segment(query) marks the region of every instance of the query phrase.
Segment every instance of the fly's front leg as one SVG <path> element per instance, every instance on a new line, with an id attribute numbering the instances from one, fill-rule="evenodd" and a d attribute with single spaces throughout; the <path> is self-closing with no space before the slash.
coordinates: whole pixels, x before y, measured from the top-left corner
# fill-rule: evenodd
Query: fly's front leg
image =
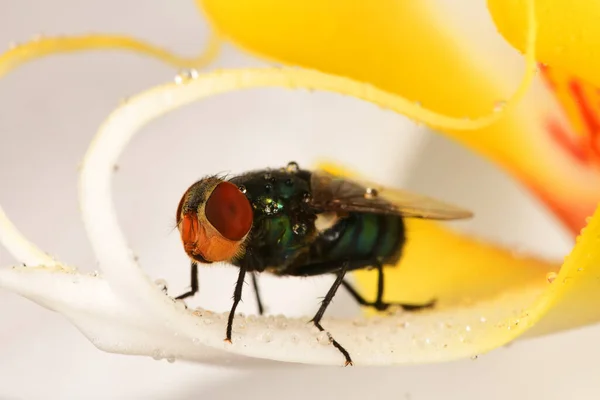
<path id="1" fill-rule="evenodd" d="M 193 296 L 199 291 L 198 272 L 198 266 L 197 262 L 193 261 L 191 263 L 191 280 L 190 291 L 176 297 L 177 300 L 182 299 Z"/>
<path id="2" fill-rule="evenodd" d="M 228 320 L 226 331 L 226 336 L 225 341 L 231 343 L 232 329 L 233 322 L 235 315 L 235 311 L 238 305 L 242 298 L 242 293 L 246 271 L 246 267 L 240 267 L 240 270 L 234 291 L 232 308 L 231 308 Z"/>

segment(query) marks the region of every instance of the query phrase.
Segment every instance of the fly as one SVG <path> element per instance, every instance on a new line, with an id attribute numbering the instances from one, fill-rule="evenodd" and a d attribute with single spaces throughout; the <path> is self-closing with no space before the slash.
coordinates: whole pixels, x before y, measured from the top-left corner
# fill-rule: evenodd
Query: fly
<path id="1" fill-rule="evenodd" d="M 383 311 L 394 305 L 384 301 L 384 266 L 394 265 L 399 261 L 406 240 L 404 218 L 420 218 L 442 220 L 469 218 L 473 213 L 428 197 L 367 182 L 342 178 L 320 170 L 301 170 L 296 162 L 291 162 L 285 168 L 252 171 L 228 179 L 212 176 L 201 179 L 188 188 L 181 199 L 177 211 L 177 223 L 184 249 L 191 260 L 191 290 L 177 297 L 182 300 L 198 292 L 198 263 L 206 265 L 216 262 L 226 262 L 240 268 L 227 325 L 225 341 L 231 342 L 233 321 L 236 309 L 242 297 L 242 290 L 246 273 L 251 274 L 261 315 L 264 310 L 258 289 L 257 274 L 265 272 L 280 276 L 316 276 L 326 274 L 335 274 L 335 280 L 311 321 L 320 331 L 326 331 L 321 324 L 321 319 L 340 286 L 344 287 L 360 305 Z M 345 278 L 348 271 L 375 268 L 378 272 L 378 289 L 375 301 L 367 301 Z M 352 359 L 347 350 L 327 332 L 331 342 L 345 357 L 345 365 L 352 365 Z M 433 307 L 433 301 L 425 304 L 394 304 L 410 311 Z"/>

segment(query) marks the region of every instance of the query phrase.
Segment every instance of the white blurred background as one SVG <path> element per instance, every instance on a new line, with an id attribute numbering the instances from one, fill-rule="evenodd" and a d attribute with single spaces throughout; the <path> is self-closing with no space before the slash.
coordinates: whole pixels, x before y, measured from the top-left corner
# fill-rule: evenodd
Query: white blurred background
<path id="1" fill-rule="evenodd" d="M 328 93 L 295 92 L 271 89 L 229 94 L 204 101 L 168 115 L 145 128 L 126 151 L 115 178 L 115 202 L 132 246 L 149 275 L 168 280 L 171 294 L 183 293 L 189 283 L 188 263 L 173 228 L 175 210 L 180 197 L 189 184 L 205 174 L 282 165 L 293 159 L 306 167 L 322 156 L 343 163 L 379 181 L 420 191 L 473 209 L 478 217 L 457 227 L 506 245 L 560 260 L 569 251 L 573 240 L 527 192 L 493 166 L 458 145 L 372 105 Z M 229 398 L 292 399 L 317 398 L 374 399 L 591 399 L 600 396 L 596 365 L 600 359 L 600 329 L 593 327 L 514 344 L 473 360 L 434 365 L 387 368 L 328 368 L 279 365 L 277 369 L 242 371 L 181 362 L 170 363 L 147 358 L 107 354 L 96 349 L 64 318 L 11 293 L 0 292 L 0 399 L 164 399 Z M 77 166 L 99 125 L 123 98 L 173 78 L 174 71 L 158 62 L 121 52 L 93 52 L 52 57 L 25 66 L 0 81 L 0 203 L 20 229 L 51 254 L 68 263 L 90 271 L 95 269 L 95 260 L 77 211 Z M 53 35 L 95 32 L 128 33 L 191 56 L 204 47 L 208 30 L 190 2 L 115 0 L 81 2 L 74 0 L 1 0 L 0 5 L 0 46 L 25 41 L 37 34 Z M 331 279 L 261 279 L 261 285 L 268 312 L 295 315 L 313 314 Z M 455 1 L 450 8 L 452 21 L 467 34 L 488 40 L 485 47 L 508 64 L 498 67 L 498 73 L 517 75 L 520 60 L 496 35 L 482 2 Z M 227 268 L 203 269 L 200 278 L 201 292 L 192 302 L 221 312 L 229 309 L 236 270 Z M 227 45 L 215 67 L 263 65 Z M 340 316 L 357 313 L 357 306 L 341 291 L 329 312 Z M 254 312 L 256 306 L 249 287 L 241 311 Z M 15 261 L 0 247 L 0 266 L 10 265 Z"/>

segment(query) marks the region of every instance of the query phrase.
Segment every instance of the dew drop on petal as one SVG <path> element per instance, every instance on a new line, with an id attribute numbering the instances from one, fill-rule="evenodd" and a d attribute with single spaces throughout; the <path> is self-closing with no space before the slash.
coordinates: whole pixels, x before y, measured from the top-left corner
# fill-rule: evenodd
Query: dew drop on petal
<path id="1" fill-rule="evenodd" d="M 328 332 L 324 331 L 321 331 L 317 336 L 317 342 L 322 345 L 329 345 L 331 342 L 331 338 Z"/>
<path id="2" fill-rule="evenodd" d="M 170 363 L 174 363 L 176 360 L 176 358 L 171 356 L 172 357 L 167 357 L 166 360 Z"/>
<path id="3" fill-rule="evenodd" d="M 156 349 L 152 351 L 151 355 L 154 360 L 160 360 L 164 357 L 162 355 L 162 351 L 158 349 Z"/>
<path id="4" fill-rule="evenodd" d="M 165 279 L 156 279 L 154 282 L 156 286 L 158 286 L 160 290 L 164 292 L 165 293 L 167 293 L 168 289 L 168 285 Z"/>
<path id="5" fill-rule="evenodd" d="M 187 308 L 187 306 L 184 300 L 180 299 L 176 299 L 174 303 L 177 309 L 182 310 L 188 309 Z"/>
<path id="6" fill-rule="evenodd" d="M 179 85 L 184 84 L 188 82 L 197 78 L 199 74 L 197 70 L 193 69 L 185 69 L 187 70 L 182 70 L 176 75 L 175 79 L 175 83 Z"/>
<path id="7" fill-rule="evenodd" d="M 557 278 L 558 274 L 555 272 L 549 272 L 546 276 L 548 283 L 553 283 L 556 278 Z"/>
<path id="8" fill-rule="evenodd" d="M 273 340 L 273 336 L 271 331 L 267 330 L 268 331 L 263 332 L 260 337 L 260 340 L 266 343 L 268 343 L 272 341 Z"/>
<path id="9" fill-rule="evenodd" d="M 493 109 L 494 112 L 501 112 L 507 104 L 505 100 L 496 100 L 498 101 L 494 102 Z"/>

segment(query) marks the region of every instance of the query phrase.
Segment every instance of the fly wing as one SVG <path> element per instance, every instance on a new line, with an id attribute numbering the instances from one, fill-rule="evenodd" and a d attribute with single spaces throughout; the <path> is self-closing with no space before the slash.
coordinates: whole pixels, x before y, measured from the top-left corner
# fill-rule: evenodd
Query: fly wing
<path id="1" fill-rule="evenodd" d="M 362 180 L 351 180 L 333 175 L 320 169 L 312 173 L 311 180 L 311 186 L 312 194 L 311 203 L 314 207 L 323 211 L 358 212 L 365 212 L 381 214 L 394 214 L 406 217 L 442 220 L 448 220 L 469 218 L 473 216 L 470 211 L 421 195 L 402 190 L 389 188 Z"/>

